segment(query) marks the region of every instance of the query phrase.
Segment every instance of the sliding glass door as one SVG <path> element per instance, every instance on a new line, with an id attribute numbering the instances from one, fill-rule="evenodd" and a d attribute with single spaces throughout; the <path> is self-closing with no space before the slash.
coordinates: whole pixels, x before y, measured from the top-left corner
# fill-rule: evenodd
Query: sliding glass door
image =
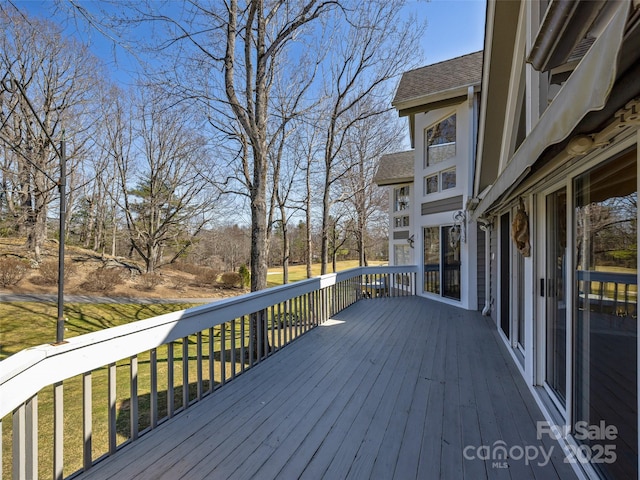
<path id="1" fill-rule="evenodd" d="M 567 192 L 565 187 L 546 196 L 546 253 L 545 277 L 541 281 L 541 294 L 545 296 L 546 312 L 545 344 L 546 372 L 545 380 L 548 387 L 552 390 L 562 407 L 566 408 L 566 369 L 567 351 L 566 347 L 567 335 L 566 329 L 567 321 L 566 289 L 567 259 L 566 212 L 567 206 Z"/>
<path id="2" fill-rule="evenodd" d="M 637 324 L 637 199 L 636 149 L 576 177 L 574 184 L 574 207 L 573 214 L 575 270 L 574 275 L 574 369 L 574 426 L 581 422 L 590 426 L 607 426 L 615 429 L 615 434 L 594 436 L 579 440 L 590 447 L 589 452 L 607 452 L 603 462 L 595 464 L 607 478 L 637 478 L 638 469 Z"/>
<path id="3" fill-rule="evenodd" d="M 460 300 L 461 296 L 461 272 L 460 249 L 460 238 L 459 229 L 454 226 L 436 226 L 423 228 L 423 255 L 424 275 L 423 290 L 427 293 L 433 293 L 445 297 Z"/>

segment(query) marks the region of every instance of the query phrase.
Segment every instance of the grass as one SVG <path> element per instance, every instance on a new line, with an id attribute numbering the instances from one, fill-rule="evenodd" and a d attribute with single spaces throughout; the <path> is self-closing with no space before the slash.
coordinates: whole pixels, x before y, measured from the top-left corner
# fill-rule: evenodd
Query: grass
<path id="1" fill-rule="evenodd" d="M 56 332 L 57 306 L 51 303 L 23 302 L 5 302 L 0 305 L 0 360 L 5 358 L 23 349 L 56 341 Z M 65 338 L 68 338 L 180 310 L 195 306 L 195 304 L 147 304 L 143 305 L 129 304 L 77 304 L 65 304 Z"/>
<path id="2" fill-rule="evenodd" d="M 294 282 L 306 279 L 307 278 L 306 265 L 294 265 L 289 267 L 289 282 Z M 283 283 L 283 278 L 282 267 L 270 268 L 267 281 L 269 287 L 280 285 Z M 337 261 L 337 271 L 341 271 L 357 267 L 359 267 L 358 260 Z M 320 275 L 321 265 L 319 264 L 312 264 L 312 276 L 316 276 Z M 373 266 L 382 265 L 388 263 L 383 261 L 370 261 L 368 265 Z M 331 271 L 331 265 L 328 266 L 330 273 Z"/>

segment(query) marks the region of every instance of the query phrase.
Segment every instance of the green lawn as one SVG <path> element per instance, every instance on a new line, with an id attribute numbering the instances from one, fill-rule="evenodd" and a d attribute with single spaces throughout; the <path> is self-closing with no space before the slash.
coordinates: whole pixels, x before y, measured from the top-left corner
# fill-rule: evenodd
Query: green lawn
<path id="1" fill-rule="evenodd" d="M 57 305 L 49 303 L 25 302 L 6 302 L 0 304 L 0 360 L 5 358 L 23 349 L 56 341 L 56 332 Z M 83 334 L 140 320 L 191 307 L 195 304 L 151 304 L 145 305 L 123 304 L 77 304 L 65 304 L 65 316 L 66 320 L 65 339 Z"/>
<path id="2" fill-rule="evenodd" d="M 289 267 L 289 282 L 293 282 L 305 279 L 307 278 L 306 269 L 306 265 L 295 265 Z M 267 280 L 268 286 L 275 286 L 283 284 L 283 278 L 282 267 L 270 268 Z M 337 271 L 347 270 L 359 266 L 357 260 L 337 261 Z M 312 264 L 312 276 L 316 276 L 320 275 L 321 264 Z M 388 263 L 381 261 L 370 261 L 368 265 L 373 266 L 382 265 Z M 328 267 L 331 273 L 331 263 Z"/>

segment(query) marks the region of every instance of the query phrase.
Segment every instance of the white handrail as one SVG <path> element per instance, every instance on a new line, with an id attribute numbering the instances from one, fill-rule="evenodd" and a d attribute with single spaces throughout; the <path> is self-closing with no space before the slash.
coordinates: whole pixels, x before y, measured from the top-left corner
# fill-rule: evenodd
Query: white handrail
<path id="1" fill-rule="evenodd" d="M 407 273 L 417 273 L 417 266 L 360 267 L 222 300 L 206 305 L 163 315 L 71 338 L 61 345 L 42 345 L 24 350 L 0 362 L 0 419 L 11 412 L 45 387 L 75 376 L 190 335 L 242 316 L 254 313 L 286 300 L 335 285 L 340 282 L 364 275 Z"/>

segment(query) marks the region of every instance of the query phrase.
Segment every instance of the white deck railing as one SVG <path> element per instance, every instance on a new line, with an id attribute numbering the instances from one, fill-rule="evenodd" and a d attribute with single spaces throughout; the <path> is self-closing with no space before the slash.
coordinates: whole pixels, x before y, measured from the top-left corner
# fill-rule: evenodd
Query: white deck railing
<path id="1" fill-rule="evenodd" d="M 415 295 L 417 267 L 411 266 L 358 268 L 218 301 L 213 303 L 71 338 L 61 345 L 44 345 L 24 350 L 0 362 L 0 432 L 2 436 L 0 478 L 24 479 L 75 476 L 193 404 L 343 309 L 362 298 L 385 296 Z"/>

